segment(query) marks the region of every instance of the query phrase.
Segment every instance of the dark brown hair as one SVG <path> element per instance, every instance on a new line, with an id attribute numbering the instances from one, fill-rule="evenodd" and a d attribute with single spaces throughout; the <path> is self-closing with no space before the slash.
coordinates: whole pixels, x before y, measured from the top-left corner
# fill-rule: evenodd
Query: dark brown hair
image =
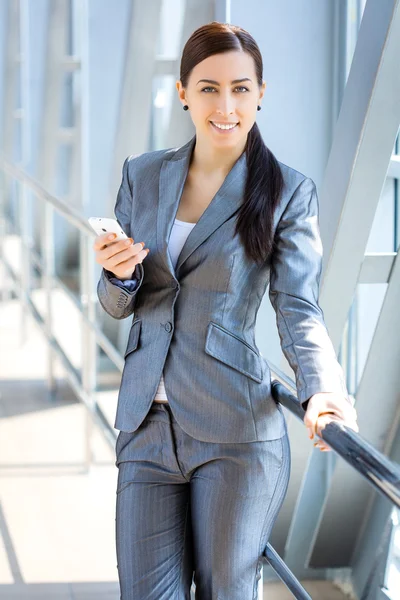
<path id="1" fill-rule="evenodd" d="M 237 216 L 236 231 L 240 236 L 245 248 L 246 253 L 249 258 L 261 263 L 270 259 L 274 248 L 273 231 L 273 216 L 281 195 L 283 184 L 283 177 L 277 159 L 264 143 L 256 121 L 248 134 L 245 148 L 248 172 L 245 188 L 244 199 Z M 263 77 L 263 63 L 261 53 L 257 44 L 252 36 L 245 30 L 240 27 L 225 23 L 213 21 L 195 30 L 185 44 L 181 58 L 180 71 L 180 79 L 183 87 L 187 87 L 189 77 L 194 67 L 203 60 L 213 55 L 234 50 L 247 52 L 253 57 L 258 85 L 262 87 Z"/>

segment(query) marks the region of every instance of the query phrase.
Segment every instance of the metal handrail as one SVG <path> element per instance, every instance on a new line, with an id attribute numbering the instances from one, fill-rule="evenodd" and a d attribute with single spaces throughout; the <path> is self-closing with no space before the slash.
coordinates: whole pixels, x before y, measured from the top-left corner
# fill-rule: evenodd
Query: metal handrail
<path id="1" fill-rule="evenodd" d="M 89 469 L 92 461 L 91 446 L 91 436 L 93 424 L 98 424 L 107 440 L 114 446 L 116 434 L 95 399 L 97 371 L 95 357 L 98 344 L 121 372 L 124 364 L 123 357 L 96 324 L 95 308 L 98 301 L 96 290 L 97 282 L 94 277 L 93 251 L 88 242 L 95 235 L 85 218 L 80 212 L 44 189 L 37 181 L 18 167 L 1 158 L 0 163 L 2 170 L 22 185 L 22 199 L 28 187 L 36 197 L 46 203 L 46 217 L 43 224 L 44 232 L 44 261 L 26 240 L 22 240 L 22 248 L 27 265 L 33 263 L 41 273 L 45 281 L 47 313 L 45 320 L 40 314 L 30 296 L 27 283 L 26 266 L 20 282 L 21 300 L 37 323 L 47 339 L 49 352 L 48 383 L 50 390 L 54 392 L 53 362 L 54 356 L 58 357 L 63 365 L 67 376 L 77 396 L 87 409 L 86 446 L 86 468 Z M 326 424 L 320 436 L 331 448 L 355 469 L 372 485 L 395 505 L 400 507 L 400 467 L 378 451 L 358 433 L 335 421 Z M 52 218 L 55 210 L 81 232 L 81 253 L 80 304 L 54 271 L 52 254 L 54 250 Z M 81 377 L 53 335 L 50 298 L 53 285 L 62 287 L 81 314 L 82 324 L 82 360 Z M 296 389 L 293 380 L 268 361 L 273 375 L 278 378 L 271 381 L 272 394 L 275 400 L 287 408 L 290 412 L 303 421 L 305 413 L 296 396 Z M 300 600 L 311 600 L 309 595 L 272 546 L 268 543 L 263 553 L 264 557 L 295 597 Z M 1 254 L 0 259 L 14 281 L 18 284 L 18 276 Z M 21 201 L 21 221 L 26 217 L 26 201 Z"/>
<path id="2" fill-rule="evenodd" d="M 333 450 L 361 475 L 386 498 L 395 506 L 400 507 L 400 466 L 378 451 L 357 432 L 346 426 L 336 421 L 330 421 L 321 431 L 321 436 L 317 436 L 324 440 Z M 306 600 L 310 598 L 306 591 L 271 545 L 268 543 L 262 554 L 273 569 L 287 587 L 297 599 Z M 280 380 L 272 380 L 271 385 L 272 394 L 275 400 L 285 407 L 300 420 L 304 420 L 305 412 L 297 398 L 288 388 L 294 386 L 287 383 L 287 376 L 274 366 L 270 372 L 275 372 Z"/>
<path id="3" fill-rule="evenodd" d="M 357 432 L 347 426 L 336 421 L 331 421 L 322 429 L 320 438 L 324 440 L 335 452 L 360 474 L 385 497 L 391 501 L 396 507 L 400 508 L 400 466 L 389 459 L 383 454 L 377 450 Z M 305 413 L 295 396 L 288 391 L 279 381 L 272 381 L 272 393 L 275 399 L 303 422 Z"/>
<path id="4" fill-rule="evenodd" d="M 20 279 L 2 255 L 2 261 L 8 273 L 15 283 L 19 283 L 22 303 L 26 309 L 22 315 L 23 319 L 28 311 L 38 325 L 48 342 L 48 368 L 47 377 L 48 387 L 51 395 L 55 394 L 54 365 L 54 357 L 58 358 L 63 366 L 68 380 L 77 396 L 86 408 L 85 439 L 85 467 L 87 472 L 92 462 L 91 440 L 93 424 L 98 424 L 109 443 L 114 447 L 117 435 L 96 401 L 97 376 L 96 359 L 97 345 L 100 346 L 115 366 L 122 372 L 124 361 L 123 357 L 98 326 L 96 322 L 97 286 L 94 269 L 94 254 L 90 243 L 96 235 L 81 212 L 46 190 L 42 185 L 16 165 L 1 157 L 0 166 L 4 174 L 16 180 L 21 187 L 20 199 L 20 223 L 27 223 L 27 213 L 26 190 L 30 190 L 36 199 L 43 201 L 45 205 L 45 217 L 42 224 L 43 230 L 41 238 L 43 259 L 35 250 L 29 240 L 22 237 L 21 251 L 23 268 Z M 80 314 L 82 329 L 82 360 L 80 373 L 72 364 L 53 334 L 53 324 L 51 306 L 51 293 L 54 286 L 60 287 L 66 292 Z M 65 284 L 55 273 L 53 256 L 55 247 L 54 241 L 53 222 L 54 210 L 80 232 L 80 286 L 78 299 L 71 292 Z M 46 314 L 44 319 L 38 311 L 29 292 L 28 277 L 29 270 L 28 266 L 33 264 L 44 280 L 46 303 Z M 0 244 L 4 241 L 1 237 Z"/>

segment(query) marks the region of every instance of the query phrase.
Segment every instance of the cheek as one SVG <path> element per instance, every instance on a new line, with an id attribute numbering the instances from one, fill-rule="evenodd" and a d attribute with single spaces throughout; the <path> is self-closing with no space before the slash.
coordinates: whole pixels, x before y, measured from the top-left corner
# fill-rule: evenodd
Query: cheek
<path id="1" fill-rule="evenodd" d="M 239 103 L 238 101 L 238 106 L 241 110 L 247 114 L 253 114 L 255 109 L 257 105 L 257 101 L 256 98 L 248 96 L 244 96 L 246 97 L 241 98 Z"/>
<path id="2" fill-rule="evenodd" d="M 210 94 L 199 97 L 200 98 L 198 104 L 203 113 L 205 113 L 209 112 L 213 110 L 218 101 L 216 95 Z"/>
<path id="3" fill-rule="evenodd" d="M 193 104 L 191 109 L 192 117 L 194 121 L 203 122 L 208 120 L 210 116 L 215 112 L 215 105 L 213 101 L 208 100 L 202 100 L 204 101 Z"/>
<path id="4" fill-rule="evenodd" d="M 210 111 L 210 108 L 202 106 L 196 106 L 195 108 L 191 109 L 191 114 L 193 121 L 197 124 L 201 125 L 201 124 L 206 122 L 207 121 L 209 116 L 212 111 Z"/>

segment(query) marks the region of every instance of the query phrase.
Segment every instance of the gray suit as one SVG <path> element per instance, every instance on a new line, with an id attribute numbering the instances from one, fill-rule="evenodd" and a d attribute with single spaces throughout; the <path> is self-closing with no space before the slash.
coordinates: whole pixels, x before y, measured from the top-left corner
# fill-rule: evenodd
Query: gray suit
<path id="1" fill-rule="evenodd" d="M 255 345 L 254 330 L 258 308 L 269 282 L 269 296 L 275 310 L 282 349 L 295 374 L 299 402 L 303 403 L 316 392 L 335 391 L 348 397 L 344 376 L 328 334 L 318 299 L 322 252 L 318 221 L 318 200 L 314 181 L 280 162 L 284 180 L 284 189 L 274 220 L 277 248 L 271 265 L 258 266 L 247 258 L 238 236 L 234 235 L 235 212 L 241 205 L 247 171 L 246 157 L 243 153 L 229 173 L 220 189 L 187 237 L 174 272 L 167 245 L 188 170 L 190 158 L 196 140 L 195 136 L 181 148 L 153 151 L 129 158 L 124 162 L 122 182 L 115 207 L 115 215 L 128 236 L 145 242 L 151 253 L 134 269 L 138 282 L 134 292 L 125 291 L 110 281 L 110 273 L 103 269 L 98 285 L 98 298 L 105 311 L 116 319 L 132 318 L 118 400 L 115 428 L 125 432 L 133 432 L 140 426 L 151 407 L 163 368 L 165 386 L 171 409 L 182 429 L 197 440 L 209 442 L 236 443 L 273 440 L 286 435 L 283 411 L 271 394 L 271 373 L 267 362 Z"/>

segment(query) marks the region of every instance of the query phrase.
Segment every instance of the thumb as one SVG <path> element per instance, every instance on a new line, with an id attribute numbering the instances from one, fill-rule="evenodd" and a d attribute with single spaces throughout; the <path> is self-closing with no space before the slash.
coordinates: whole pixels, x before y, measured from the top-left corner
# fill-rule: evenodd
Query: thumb
<path id="1" fill-rule="evenodd" d="M 309 404 L 306 413 L 304 417 L 304 423 L 307 428 L 310 439 L 312 439 L 316 432 L 316 426 L 319 415 L 319 410 L 315 405 Z"/>

